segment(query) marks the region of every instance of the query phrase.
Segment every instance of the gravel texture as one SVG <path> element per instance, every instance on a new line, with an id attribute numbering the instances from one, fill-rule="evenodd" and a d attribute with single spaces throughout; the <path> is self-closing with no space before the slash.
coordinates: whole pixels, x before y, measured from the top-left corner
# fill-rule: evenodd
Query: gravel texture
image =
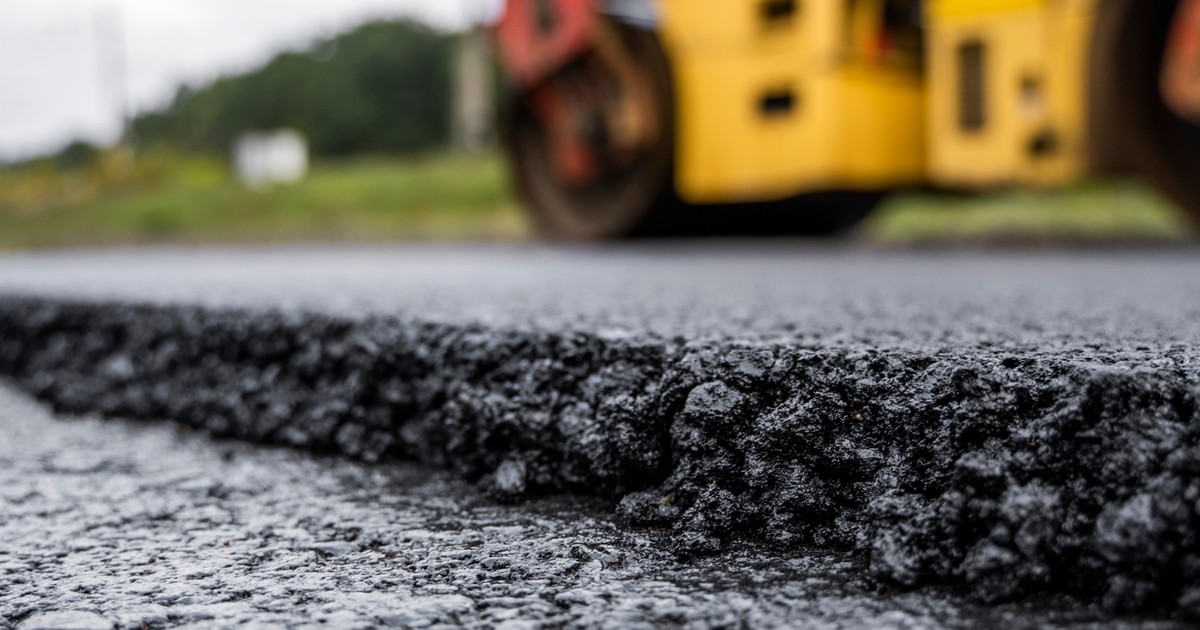
<path id="1" fill-rule="evenodd" d="M 1200 259 L 1190 252 L 1089 255 L 868 254 L 838 250 L 798 252 L 779 246 L 755 253 L 727 247 L 652 254 L 636 251 L 313 251 L 160 253 L 11 258 L 0 263 L 0 370 L 60 411 L 173 420 L 220 435 L 344 453 L 367 461 L 409 459 L 446 467 L 496 499 L 512 501 L 565 492 L 615 501 L 623 522 L 672 532 L 658 547 L 682 562 L 759 543 L 785 559 L 802 551 L 846 555 L 877 588 L 944 586 L 990 604 L 1063 592 L 1112 613 L 1164 614 L 1200 620 L 1200 423 L 1196 410 Z"/>
<path id="2" fill-rule="evenodd" d="M 631 530 L 612 520 L 610 505 L 573 497 L 536 499 L 519 506 L 499 505 L 447 473 L 402 463 L 368 464 L 219 440 L 171 424 L 56 417 L 6 388 L 0 388 L 0 536 L 0 626 L 29 630 L 248 627 L 463 627 L 516 629 L 550 627 L 624 628 L 793 627 L 820 628 L 1099 627 L 1099 614 L 1060 601 L 992 610 L 940 592 L 896 593 L 875 590 L 861 580 L 854 559 L 846 554 L 811 552 L 780 553 L 742 544 L 719 556 L 681 562 L 664 550 L 670 533 L 652 529 Z M 1173 625 L 1124 619 L 1120 626 L 1167 629 Z"/>

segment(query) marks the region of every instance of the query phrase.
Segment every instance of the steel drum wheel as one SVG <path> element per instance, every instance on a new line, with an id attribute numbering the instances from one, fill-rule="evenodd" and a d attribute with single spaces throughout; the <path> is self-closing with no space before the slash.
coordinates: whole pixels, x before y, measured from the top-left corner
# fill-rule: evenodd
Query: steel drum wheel
<path id="1" fill-rule="evenodd" d="M 540 233 L 549 239 L 569 241 L 596 241 L 665 231 L 659 225 L 659 215 L 669 213 L 674 200 L 671 191 L 673 137 L 670 126 L 672 101 L 670 72 L 664 54 L 654 35 L 647 31 L 617 24 L 615 28 L 632 53 L 641 61 L 654 90 L 659 109 L 656 113 L 664 131 L 653 147 L 641 153 L 632 163 L 605 173 L 600 181 L 582 186 L 565 184 L 557 174 L 545 132 L 532 112 L 530 105 L 518 96 L 512 103 L 506 124 L 507 145 L 515 172 L 517 188 Z"/>

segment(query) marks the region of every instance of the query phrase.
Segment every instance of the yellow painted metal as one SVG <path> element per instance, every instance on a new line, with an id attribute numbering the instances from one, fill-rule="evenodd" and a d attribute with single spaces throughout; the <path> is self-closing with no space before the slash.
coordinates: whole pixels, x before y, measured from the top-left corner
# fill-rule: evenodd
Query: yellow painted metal
<path id="1" fill-rule="evenodd" d="M 925 174 L 925 97 L 918 60 L 868 60 L 855 49 L 856 27 L 865 19 L 848 11 L 845 0 L 799 0 L 791 17 L 769 19 L 762 0 L 725 0 L 719 1 L 663 0 L 663 36 L 675 75 L 677 99 L 677 189 L 685 199 L 695 202 L 772 199 L 824 188 L 882 188 L 922 182 Z M 881 18 L 883 2 L 864 0 L 857 7 L 875 6 Z"/>
<path id="2" fill-rule="evenodd" d="M 1098 0 L 935 0 L 928 6 L 929 180 L 945 186 L 973 188 L 1023 184 L 1048 186 L 1069 183 L 1084 175 L 1088 165 L 1088 93 L 1090 48 Z M 959 112 L 963 93 L 959 51 L 972 43 L 984 49 L 983 75 L 984 125 L 976 130 L 962 128 Z"/>
<path id="3" fill-rule="evenodd" d="M 969 18 L 984 15 L 995 15 L 1007 12 L 1018 12 L 1040 8 L 1046 4 L 1048 0 L 927 0 L 927 14 L 942 19 Z"/>
<path id="4" fill-rule="evenodd" d="M 883 0 L 660 0 L 663 20 L 661 33 L 675 77 L 677 101 L 676 189 L 687 201 L 698 202 L 775 199 L 805 192 L 835 189 L 879 190 L 925 184 L 972 188 L 1014 184 L 1060 185 L 1084 175 L 1087 162 L 1087 95 L 1090 41 L 1099 0 L 924 0 L 924 55 L 877 54 L 884 16 Z M 984 51 L 984 124 L 977 129 L 964 128 L 959 117 L 963 92 L 960 46 L 979 43 Z"/>

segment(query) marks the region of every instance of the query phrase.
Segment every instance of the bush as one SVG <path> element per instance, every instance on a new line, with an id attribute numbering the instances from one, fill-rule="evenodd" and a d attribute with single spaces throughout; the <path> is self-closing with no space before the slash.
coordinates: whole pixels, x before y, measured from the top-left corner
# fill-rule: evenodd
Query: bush
<path id="1" fill-rule="evenodd" d="M 191 152 L 227 152 L 240 134 L 253 129 L 293 128 L 308 136 L 313 153 L 322 157 L 367 153 L 413 153 L 445 145 L 450 133 L 451 75 L 457 37 L 406 20 L 369 23 L 349 33 L 314 44 L 305 50 L 282 54 L 257 71 L 224 78 L 199 89 L 182 88 L 166 111 L 146 113 L 134 120 L 134 131 L 141 144 Z"/>

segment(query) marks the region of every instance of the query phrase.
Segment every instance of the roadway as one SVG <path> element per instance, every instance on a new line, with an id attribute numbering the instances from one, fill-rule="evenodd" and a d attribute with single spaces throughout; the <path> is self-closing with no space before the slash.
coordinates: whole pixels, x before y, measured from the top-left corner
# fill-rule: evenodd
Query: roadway
<path id="1" fill-rule="evenodd" d="M 55 626 L 42 613 L 60 611 L 82 624 L 293 623 L 322 617 L 337 625 L 685 625 L 953 627 L 980 623 L 1026 625 L 1120 619 L 1129 624 L 1200 617 L 1200 429 L 1196 401 L 1200 331 L 1200 253 L 1189 249 L 1085 251 L 878 251 L 778 242 L 581 248 L 457 247 L 216 249 L 24 254 L 0 256 L 0 368 L 10 382 L 0 419 L 6 510 L 0 557 L 13 586 L 0 594 L 0 618 L 27 628 Z"/>

